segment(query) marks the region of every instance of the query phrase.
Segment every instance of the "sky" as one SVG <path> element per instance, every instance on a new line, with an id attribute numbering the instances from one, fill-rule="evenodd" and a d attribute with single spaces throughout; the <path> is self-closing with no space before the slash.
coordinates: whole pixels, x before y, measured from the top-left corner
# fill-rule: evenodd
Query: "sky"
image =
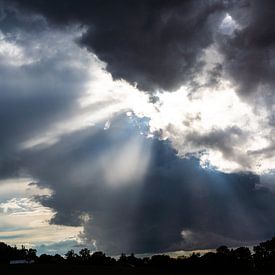
<path id="1" fill-rule="evenodd" d="M 86 246 L 92 251 L 101 250 L 110 255 L 125 253 L 159 253 L 174 251 L 213 249 L 220 245 L 234 246 L 251 245 L 275 236 L 275 92 L 275 1 L 239 0 L 141 0 L 137 1 L 85 0 L 0 0 L 0 240 L 9 244 L 36 248 L 38 253 L 63 254 L 70 249 L 78 250 Z"/>

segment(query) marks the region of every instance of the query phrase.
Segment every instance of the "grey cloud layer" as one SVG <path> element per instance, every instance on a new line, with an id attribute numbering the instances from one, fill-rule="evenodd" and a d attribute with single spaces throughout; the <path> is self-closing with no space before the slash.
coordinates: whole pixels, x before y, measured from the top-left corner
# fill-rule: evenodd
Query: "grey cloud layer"
<path id="1" fill-rule="evenodd" d="M 274 1 L 256 1 L 240 1 L 240 4 L 231 10 L 230 13 L 235 20 L 240 23 L 241 28 L 234 31 L 233 37 L 224 36 L 219 38 L 220 47 L 221 53 L 225 56 L 224 69 L 239 88 L 239 92 L 246 98 L 252 93 L 259 92 L 264 95 L 269 103 L 274 103 L 273 95 L 274 87 L 274 79 L 275 37 L 274 28 L 275 24 L 274 15 L 275 5 Z"/>
<path id="2" fill-rule="evenodd" d="M 171 1 L 95 1 L 34 1 L 28 0 L 18 1 L 14 0 L 21 8 L 30 9 L 37 13 L 41 13 L 57 25 L 64 25 L 72 23 L 77 23 L 85 25 L 87 30 L 79 42 L 90 50 L 96 53 L 100 59 L 107 63 L 107 68 L 112 74 L 114 78 L 123 78 L 132 83 L 137 83 L 140 88 L 152 91 L 156 89 L 174 90 L 184 83 L 192 83 L 192 79 L 200 72 L 204 65 L 200 58 L 204 49 L 213 44 L 217 44 L 226 61 L 221 65 L 216 66 L 209 76 L 209 85 L 215 85 L 221 75 L 221 71 L 235 83 L 242 95 L 246 96 L 260 89 L 268 100 L 273 102 L 274 70 L 274 1 L 270 0 L 262 1 L 249 0 L 239 1 L 179 1 L 175 0 Z M 239 29 L 233 30 L 233 34 L 229 35 L 228 30 L 223 34 L 219 32 L 219 25 L 227 12 L 240 25 Z"/>
<path id="3" fill-rule="evenodd" d="M 0 144 L 0 178 L 12 178 L 17 176 L 26 175 L 19 155 L 22 149 L 23 143 L 37 135 L 46 134 L 48 129 L 55 123 L 62 121 L 77 110 L 77 100 L 84 91 L 88 76 L 87 65 L 89 62 L 86 56 L 84 60 L 75 49 L 75 46 L 71 42 L 74 35 L 69 31 L 66 33 L 58 33 L 58 31 L 50 33 L 43 21 L 39 18 L 18 18 L 18 14 L 4 10 L 4 15 L 1 21 L 0 62 L 0 123 L 1 127 Z M 53 48 L 50 43 L 58 35 L 58 40 Z M 38 28 L 29 29 L 30 25 L 34 25 Z M 81 61 L 82 67 L 76 64 Z M 17 65 L 18 60 L 21 62 Z M 5 45 L 7 49 L 5 53 Z M 76 63 L 75 59 L 79 59 Z"/>
<path id="4" fill-rule="evenodd" d="M 76 108 L 77 104 L 76 100 L 84 90 L 84 86 L 88 78 L 87 66 L 85 67 L 86 60 L 82 60 L 82 67 L 78 67 L 71 55 L 74 50 L 74 46 L 68 45 L 68 41 L 72 42 L 70 33 L 60 38 L 60 34 L 50 34 L 45 26 L 41 27 L 43 31 L 39 33 L 36 31 L 28 32 L 28 28 L 24 27 L 25 20 L 17 21 L 17 25 L 14 25 L 11 33 L 11 27 L 1 28 L 2 33 L 4 36 L 3 43 L 9 43 L 7 53 L 3 52 L 0 57 L 0 85 L 1 89 L 0 98 L 0 123 L 2 127 L 0 139 L 2 157 L 9 156 L 9 151 L 14 151 L 18 150 L 24 141 L 33 137 L 53 123 L 59 121 L 73 112 Z M 4 17 L 2 21 L 3 25 L 7 27 L 16 15 L 11 13 L 8 18 Z M 58 44 L 54 48 L 48 46 L 49 41 L 55 37 L 55 35 L 59 35 Z M 43 21 L 34 18 L 31 24 L 43 26 Z M 75 50 L 75 56 L 73 58 L 81 58 L 81 57 Z M 12 64 L 13 58 L 15 63 L 19 60 L 21 64 Z"/>
<path id="5" fill-rule="evenodd" d="M 24 163 L 34 177 L 40 180 L 39 185 L 50 187 L 54 192 L 53 196 L 39 198 L 43 205 L 53 208 L 57 213 L 51 222 L 59 224 L 76 225 L 84 224 L 84 239 L 88 242 L 96 239 L 97 248 L 105 250 L 110 253 L 131 252 L 155 252 L 182 249 L 209 248 L 224 243 L 231 245 L 254 242 L 272 236 L 275 219 L 274 213 L 275 205 L 274 194 L 267 189 L 261 188 L 258 177 L 251 174 L 227 174 L 201 168 L 197 159 L 179 159 L 168 142 L 141 137 L 129 118 L 117 117 L 108 131 L 92 129 L 87 129 L 64 138 L 49 150 L 42 150 L 30 152 L 24 156 Z M 102 155 L 108 155 L 115 147 L 119 150 L 130 139 L 137 135 L 144 152 L 150 152 L 150 162 L 144 177 L 137 182 L 130 180 L 123 184 L 109 185 L 105 177 L 106 169 L 113 172 L 115 160 L 111 162 L 105 162 L 104 168 L 97 165 Z M 90 220 L 82 221 L 83 214 L 90 215 Z M 191 231 L 191 235 L 181 234 L 182 230 Z M 124 162 L 126 170 L 129 164 Z M 127 152 L 131 156 L 131 149 Z"/>
<path id="6" fill-rule="evenodd" d="M 77 23 L 85 25 L 88 30 L 78 42 L 97 54 L 100 59 L 107 63 L 107 70 L 112 73 L 114 78 L 122 78 L 131 83 L 137 83 L 138 87 L 150 91 L 157 89 L 173 90 L 179 88 L 184 81 L 191 81 L 203 66 L 200 59 L 203 50 L 213 42 L 213 31 L 217 26 L 223 14 L 226 5 L 221 1 L 157 1 L 153 0 L 131 1 L 88 1 L 84 0 L 78 1 L 72 0 L 68 1 L 15 1 L 22 7 L 44 15 L 56 24 L 61 25 L 72 23 Z"/>

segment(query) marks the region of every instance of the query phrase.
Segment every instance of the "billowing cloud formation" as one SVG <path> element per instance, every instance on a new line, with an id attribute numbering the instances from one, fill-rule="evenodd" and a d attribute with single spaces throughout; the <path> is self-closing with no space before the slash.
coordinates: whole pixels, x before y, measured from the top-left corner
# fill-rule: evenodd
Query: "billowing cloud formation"
<path id="1" fill-rule="evenodd" d="M 184 83 L 192 81 L 205 64 L 200 60 L 201 55 L 206 48 L 214 44 L 218 45 L 220 52 L 225 59 L 224 66 L 217 66 L 213 72 L 215 76 L 223 68 L 243 94 L 249 94 L 259 89 L 272 92 L 274 69 L 274 1 L 268 0 L 263 3 L 256 1 L 195 1 L 134 1 L 89 1 L 85 0 L 77 1 L 38 1 L 25 0 L 16 2 L 22 7 L 44 15 L 54 23 L 60 25 L 77 23 L 85 26 L 87 30 L 78 41 L 96 54 L 103 61 L 107 63 L 107 68 L 115 78 L 123 78 L 132 83 L 136 83 L 143 89 L 152 91 L 156 89 L 174 90 Z"/>
<path id="2" fill-rule="evenodd" d="M 150 124 L 152 131 L 155 130 L 160 132 L 162 136 L 171 140 L 173 145 L 180 153 L 183 157 L 191 153 L 201 157 L 202 163 L 207 163 L 211 166 L 225 172 L 240 171 L 251 171 L 261 174 L 270 172 L 275 167 L 273 136 L 274 130 L 269 121 L 270 111 L 259 104 L 258 109 L 256 113 L 253 104 L 241 101 L 237 94 L 230 88 L 225 85 L 218 89 L 205 89 L 191 99 L 184 89 L 174 93 L 167 93 L 159 95 L 159 101 L 156 105 L 159 111 L 150 115 L 151 119 Z"/>
<path id="3" fill-rule="evenodd" d="M 35 12 L 43 14 L 58 26 L 73 23 L 83 24 L 88 30 L 78 41 L 97 55 L 103 61 L 107 63 L 107 69 L 116 80 L 122 78 L 131 83 L 137 83 L 138 87 L 152 92 L 156 89 L 173 90 L 179 88 L 184 81 L 190 81 L 199 72 L 202 65 L 199 58 L 203 50 L 213 42 L 212 32 L 221 18 L 221 11 L 226 6 L 220 1 L 157 1 L 153 0 L 131 1 L 112 1 L 108 0 L 102 1 L 73 0 L 67 1 L 17 1 L 21 8 L 29 8 Z"/>
<path id="4" fill-rule="evenodd" d="M 88 242 L 96 241 L 97 248 L 113 253 L 128 252 L 153 252 L 182 249 L 209 248 L 224 243 L 232 245 L 247 243 L 267 238 L 273 235 L 275 200 L 274 194 L 260 185 L 258 176 L 250 174 L 226 174 L 212 170 L 202 168 L 196 158 L 182 159 L 177 156 L 169 143 L 140 135 L 133 118 L 117 117 L 108 130 L 92 128 L 64 137 L 50 149 L 30 152 L 24 156 L 24 165 L 33 176 L 40 179 L 39 185 L 52 189 L 54 193 L 51 197 L 40 197 L 42 204 L 55 210 L 56 215 L 51 222 L 59 224 L 74 225 L 84 224 L 84 238 Z M 132 141 L 142 157 L 137 157 Z M 121 174 L 118 179 L 117 165 Z M 124 160 L 121 164 L 121 155 Z"/>

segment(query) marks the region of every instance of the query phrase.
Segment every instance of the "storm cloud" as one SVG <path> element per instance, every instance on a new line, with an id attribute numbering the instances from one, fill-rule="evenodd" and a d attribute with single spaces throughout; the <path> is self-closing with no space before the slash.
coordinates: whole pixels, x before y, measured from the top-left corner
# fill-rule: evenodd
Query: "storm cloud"
<path id="1" fill-rule="evenodd" d="M 263 96 L 268 104 L 274 104 L 274 79 L 275 37 L 274 28 L 275 24 L 274 15 L 275 5 L 274 1 L 242 1 L 229 12 L 232 17 L 240 26 L 234 30 L 231 36 L 225 35 L 219 38 L 220 49 L 225 58 L 224 67 L 225 70 L 234 82 L 242 96 L 246 98 L 256 93 L 256 97 Z"/>
<path id="2" fill-rule="evenodd" d="M 87 129 L 63 138 L 50 149 L 30 152 L 24 156 L 23 162 L 28 172 L 40 181 L 36 184 L 52 189 L 53 196 L 36 198 L 45 206 L 52 208 L 56 213 L 51 222 L 64 225 L 84 225 L 83 239 L 88 243 L 96 242 L 97 249 L 101 249 L 110 253 L 133 252 L 154 252 L 201 248 L 210 248 L 224 243 L 231 245 L 252 243 L 272 236 L 275 223 L 275 194 L 261 186 L 258 176 L 249 173 L 243 174 L 227 174 L 209 169 L 203 169 L 196 158 L 183 159 L 179 158 L 169 142 L 141 136 L 133 118 L 121 116 L 115 119 L 108 130 L 100 129 Z M 131 149 L 124 151 L 125 144 L 129 144 L 129 139 L 137 143 L 142 157 L 135 160 L 135 155 Z M 120 169 L 125 169 L 124 181 L 120 178 L 116 180 L 117 175 L 116 166 L 120 159 L 120 153 L 125 161 Z M 149 159 L 145 172 L 139 177 L 135 176 L 143 160 Z M 129 161 L 134 166 L 129 175 Z M 104 165 L 99 161 L 104 157 Z"/>
<path id="3" fill-rule="evenodd" d="M 190 82 L 201 69 L 203 65 L 200 59 L 204 49 L 213 42 L 213 31 L 222 17 L 226 5 L 221 1 L 157 1 L 153 0 L 147 1 L 88 1 L 84 0 L 78 1 L 72 0 L 68 1 L 16 1 L 20 8 L 28 9 L 45 16 L 53 23 L 57 25 L 81 24 L 87 29 L 78 42 L 93 52 L 103 61 L 107 63 L 107 69 L 116 80 L 122 78 L 131 83 L 136 83 L 139 88 L 152 92 L 157 89 L 174 90 L 178 88 L 185 82 Z"/>
<path id="4" fill-rule="evenodd" d="M 108 1 L 85 1 L 35 1 L 27 0 L 19 1 L 13 0 L 16 6 L 25 12 L 30 10 L 35 14 L 42 14 L 52 23 L 56 26 L 68 26 L 74 24 L 78 24 L 85 27 L 86 31 L 79 40 L 80 44 L 96 54 L 102 61 L 106 62 L 107 69 L 116 80 L 122 78 L 133 84 L 137 84 L 140 89 L 152 92 L 156 90 L 174 90 L 185 84 L 195 84 L 194 78 L 203 70 L 205 63 L 201 58 L 205 50 L 211 45 L 215 45 L 224 59 L 223 66 L 218 62 L 210 72 L 208 83 L 213 87 L 221 76 L 227 77 L 237 86 L 240 93 L 245 97 L 257 91 L 270 99 L 273 93 L 274 57 L 274 1 L 268 0 L 261 3 L 253 0 L 235 1 L 180 1 L 176 0 L 170 1 Z"/>

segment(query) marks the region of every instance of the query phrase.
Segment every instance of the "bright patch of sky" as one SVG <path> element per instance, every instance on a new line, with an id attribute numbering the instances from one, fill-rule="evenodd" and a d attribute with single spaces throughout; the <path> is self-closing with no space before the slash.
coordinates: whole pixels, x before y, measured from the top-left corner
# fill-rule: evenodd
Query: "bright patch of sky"
<path id="1" fill-rule="evenodd" d="M 240 25 L 227 13 L 222 22 L 220 26 L 220 31 L 224 34 L 228 35 L 232 35 L 235 30 L 240 28 Z"/>
<path id="2" fill-rule="evenodd" d="M 82 231 L 82 227 L 78 227 L 62 226 L 49 224 L 49 221 L 54 214 L 51 209 L 43 206 L 35 200 L 35 196 L 50 195 L 51 191 L 47 189 L 42 189 L 37 187 L 30 178 L 12 178 L 14 179 L 0 180 L 0 218 L 1 222 L 0 235 L 0 240 L 11 245 L 16 245 L 21 244 L 27 247 L 35 247 L 43 244 L 52 245 L 65 240 L 72 240 L 77 244 L 79 239 L 79 235 Z"/>

